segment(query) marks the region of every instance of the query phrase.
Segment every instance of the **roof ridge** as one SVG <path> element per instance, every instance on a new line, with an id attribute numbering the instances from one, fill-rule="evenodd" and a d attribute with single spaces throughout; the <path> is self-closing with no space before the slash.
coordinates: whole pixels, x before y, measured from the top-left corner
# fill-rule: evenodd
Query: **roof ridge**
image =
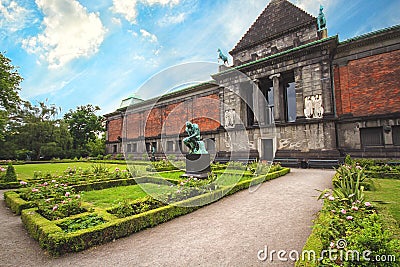
<path id="1" fill-rule="evenodd" d="M 263 10 L 235 46 L 230 52 L 231 53 L 249 46 L 262 40 L 277 34 L 307 23 L 317 18 L 287 0 L 272 0 Z M 289 23 L 284 23 L 283 20 L 284 16 L 288 16 L 290 18 L 296 17 L 296 19 L 289 19 Z"/>

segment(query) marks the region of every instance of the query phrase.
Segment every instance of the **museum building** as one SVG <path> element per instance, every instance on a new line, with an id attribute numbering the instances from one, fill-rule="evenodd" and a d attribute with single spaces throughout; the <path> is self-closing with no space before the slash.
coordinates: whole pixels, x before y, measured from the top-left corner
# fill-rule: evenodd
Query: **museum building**
<path id="1" fill-rule="evenodd" d="M 145 158 L 154 146 L 156 157 L 162 158 L 166 155 L 174 155 L 180 159 L 187 151 L 181 140 L 185 137 L 185 121 L 191 121 L 199 125 L 207 149 L 215 161 L 241 160 L 240 150 L 247 150 L 249 159 L 274 160 L 293 166 L 310 167 L 335 164 L 346 156 L 377 158 L 400 158 L 400 25 L 369 33 L 340 42 L 338 36 L 328 36 L 327 30 L 321 23 L 321 15 L 316 18 L 286 0 L 272 0 L 234 48 L 229 52 L 233 59 L 233 66 L 228 67 L 221 65 L 218 73 L 211 75 L 210 81 L 176 91 L 158 98 L 143 101 L 133 97 L 124 100 L 116 111 L 106 115 L 107 125 L 106 150 L 108 154 L 124 154 L 136 159 Z M 236 131 L 245 131 L 247 136 L 246 144 L 229 141 Z"/>

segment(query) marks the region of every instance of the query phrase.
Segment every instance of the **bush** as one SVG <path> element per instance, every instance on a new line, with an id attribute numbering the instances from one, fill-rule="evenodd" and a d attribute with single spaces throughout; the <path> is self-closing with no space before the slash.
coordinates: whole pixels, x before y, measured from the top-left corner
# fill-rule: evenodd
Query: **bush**
<path id="1" fill-rule="evenodd" d="M 12 164 L 10 163 L 9 162 L 6 173 L 4 177 L 4 181 L 8 183 L 13 182 L 17 182 L 17 176 L 15 172 L 15 170 Z"/>

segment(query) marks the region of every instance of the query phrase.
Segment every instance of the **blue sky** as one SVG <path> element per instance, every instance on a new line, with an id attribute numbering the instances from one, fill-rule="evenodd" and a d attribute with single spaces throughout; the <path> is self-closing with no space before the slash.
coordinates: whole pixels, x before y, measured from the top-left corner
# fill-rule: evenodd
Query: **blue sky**
<path id="1" fill-rule="evenodd" d="M 0 0 L 0 48 L 18 69 L 23 79 L 21 97 L 34 102 L 46 100 L 61 107 L 64 112 L 79 105 L 91 104 L 101 106 L 102 114 L 113 111 L 119 106 L 121 99 L 130 95 L 155 74 L 169 67 L 190 62 L 217 62 L 217 48 L 221 48 L 225 54 L 232 49 L 271 0 L 95 0 Z M 340 40 L 345 39 L 400 23 L 400 0 L 292 0 L 292 2 L 315 16 L 319 13 L 319 3 L 325 6 L 329 35 L 339 34 Z M 154 95 L 141 95 L 146 98 Z"/>

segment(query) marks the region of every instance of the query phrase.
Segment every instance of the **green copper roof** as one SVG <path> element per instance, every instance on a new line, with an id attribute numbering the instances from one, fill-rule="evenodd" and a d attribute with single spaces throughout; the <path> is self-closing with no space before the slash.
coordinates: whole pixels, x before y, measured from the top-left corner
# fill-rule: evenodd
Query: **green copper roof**
<path id="1" fill-rule="evenodd" d="M 238 70 L 249 66 L 263 62 L 277 57 L 291 53 L 308 47 L 334 39 L 338 39 L 338 35 L 337 35 L 329 37 L 306 44 L 287 50 L 272 55 L 267 57 L 263 58 L 238 66 L 236 66 L 232 68 L 216 74 L 215 75 L 223 74 L 232 71 L 232 69 Z"/>
<path id="2" fill-rule="evenodd" d="M 345 44 L 362 39 L 373 36 L 378 34 L 387 32 L 393 30 L 400 29 L 400 24 L 398 25 L 397 25 L 389 27 L 375 31 L 364 34 L 351 38 L 347 39 L 342 42 L 339 43 L 341 44 Z"/>

